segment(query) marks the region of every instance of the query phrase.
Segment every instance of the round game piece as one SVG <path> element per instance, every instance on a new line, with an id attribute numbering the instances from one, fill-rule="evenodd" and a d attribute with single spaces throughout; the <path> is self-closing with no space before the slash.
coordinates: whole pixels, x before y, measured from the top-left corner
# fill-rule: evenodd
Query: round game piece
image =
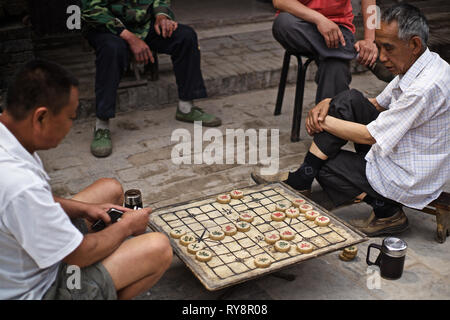
<path id="1" fill-rule="evenodd" d="M 293 231 L 289 230 L 282 231 L 280 235 L 281 239 L 286 240 L 293 240 L 295 237 L 295 233 Z"/>
<path id="2" fill-rule="evenodd" d="M 180 238 L 180 244 L 184 245 L 185 246 L 189 245 L 191 243 L 195 242 L 196 240 L 195 236 L 192 234 L 186 234 Z"/>
<path id="3" fill-rule="evenodd" d="M 206 262 L 212 259 L 212 253 L 210 251 L 202 249 L 203 250 L 199 250 L 196 254 L 196 259 L 202 262 Z"/>
<path id="4" fill-rule="evenodd" d="M 300 214 L 299 210 L 296 208 L 288 208 L 290 209 L 286 209 L 285 213 L 288 218 L 297 218 Z"/>
<path id="5" fill-rule="evenodd" d="M 225 235 L 224 231 L 220 230 L 213 230 L 215 231 L 211 231 L 209 234 L 210 239 L 215 240 L 220 240 L 224 239 Z"/>
<path id="6" fill-rule="evenodd" d="M 276 211 L 271 214 L 271 219 L 275 221 L 282 221 L 286 218 L 286 214 L 284 212 Z"/>
<path id="7" fill-rule="evenodd" d="M 277 241 L 280 240 L 280 236 L 278 232 L 271 232 L 265 235 L 265 241 L 269 244 L 273 244 Z"/>
<path id="8" fill-rule="evenodd" d="M 305 253 L 309 253 L 313 251 L 313 247 L 309 242 L 303 241 L 297 244 L 297 250 L 302 253 L 307 254 Z"/>
<path id="9" fill-rule="evenodd" d="M 305 203 L 301 205 L 300 204 L 299 209 L 301 213 L 306 213 L 308 211 L 313 210 L 313 207 L 310 205 L 306 203 Z"/>
<path id="10" fill-rule="evenodd" d="M 346 256 L 344 251 L 343 251 L 339 254 L 339 258 L 344 261 L 350 261 L 354 259 L 355 257 L 356 256 L 350 257 L 348 257 Z"/>
<path id="11" fill-rule="evenodd" d="M 313 221 L 318 217 L 320 216 L 320 213 L 318 211 L 312 210 L 310 210 L 305 213 L 306 220 L 307 219 Z"/>
<path id="12" fill-rule="evenodd" d="M 293 206 L 298 208 L 301 205 L 306 203 L 306 200 L 305 200 L 301 198 L 296 198 L 292 200 L 292 204 Z"/>
<path id="13" fill-rule="evenodd" d="M 217 197 L 217 202 L 221 203 L 222 204 L 228 204 L 231 200 L 231 196 L 227 194 L 222 194 L 218 196 Z"/>
<path id="14" fill-rule="evenodd" d="M 234 190 L 230 192 L 231 198 L 234 199 L 239 199 L 243 198 L 244 194 L 242 191 L 238 190 Z"/>
<path id="15" fill-rule="evenodd" d="M 225 235 L 231 236 L 236 234 L 237 233 L 237 229 L 235 225 L 233 224 L 228 224 L 222 227 L 223 232 L 224 230 Z"/>
<path id="16" fill-rule="evenodd" d="M 284 212 L 288 207 L 289 209 L 290 204 L 289 203 L 285 201 L 281 201 L 281 202 L 276 203 L 276 211 L 279 211 Z"/>
<path id="17" fill-rule="evenodd" d="M 318 216 L 317 218 L 316 216 L 315 223 L 318 225 L 322 227 L 326 226 L 330 223 L 330 219 L 328 217 L 324 216 Z"/>
<path id="18" fill-rule="evenodd" d="M 254 214 L 248 211 L 244 211 L 246 212 L 241 213 L 239 217 L 239 220 L 247 222 L 252 222 L 254 219 Z"/>
<path id="19" fill-rule="evenodd" d="M 274 246 L 277 251 L 280 252 L 288 252 L 290 249 L 290 243 L 284 240 L 280 240 L 276 242 Z"/>
<path id="20" fill-rule="evenodd" d="M 243 221 L 239 221 L 241 222 L 236 223 L 237 230 L 241 232 L 246 232 L 250 230 L 251 224 L 247 222 Z"/>
<path id="21" fill-rule="evenodd" d="M 204 248 L 204 244 L 196 242 L 192 243 L 190 243 L 187 247 L 187 251 L 192 254 L 196 254 L 198 251 L 203 249 Z"/>
<path id="22" fill-rule="evenodd" d="M 263 268 L 269 267 L 271 265 L 272 261 L 272 259 L 267 255 L 263 255 L 256 257 L 254 261 L 256 267 Z"/>
<path id="23" fill-rule="evenodd" d="M 180 228 L 175 228 L 170 231 L 170 236 L 173 238 L 178 239 L 187 233 L 186 232 L 184 229 Z"/>
<path id="24" fill-rule="evenodd" d="M 347 257 L 348 258 L 354 258 L 357 254 L 358 250 L 356 246 L 351 246 L 343 249 L 343 255 Z"/>

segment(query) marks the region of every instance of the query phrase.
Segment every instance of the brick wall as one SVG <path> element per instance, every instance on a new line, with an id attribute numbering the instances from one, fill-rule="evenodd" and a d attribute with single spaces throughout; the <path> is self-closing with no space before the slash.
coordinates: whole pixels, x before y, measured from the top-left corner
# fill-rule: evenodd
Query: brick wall
<path id="1" fill-rule="evenodd" d="M 8 27 L 0 28 L 0 90 L 7 88 L 7 84 L 9 80 L 19 67 L 28 61 L 34 58 L 33 45 L 30 28 L 21 26 L 10 26 Z"/>

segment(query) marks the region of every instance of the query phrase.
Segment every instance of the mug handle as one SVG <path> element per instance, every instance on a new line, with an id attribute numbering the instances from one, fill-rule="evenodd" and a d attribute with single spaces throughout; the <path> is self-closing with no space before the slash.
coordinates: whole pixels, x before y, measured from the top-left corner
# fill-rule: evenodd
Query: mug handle
<path id="1" fill-rule="evenodd" d="M 370 249 L 373 248 L 378 249 L 381 253 L 381 245 L 375 244 L 370 244 L 368 248 L 367 253 L 366 261 L 369 266 L 372 265 L 378 265 L 379 267 L 379 259 L 376 260 L 375 263 L 370 261 L 369 259 L 370 255 Z"/>

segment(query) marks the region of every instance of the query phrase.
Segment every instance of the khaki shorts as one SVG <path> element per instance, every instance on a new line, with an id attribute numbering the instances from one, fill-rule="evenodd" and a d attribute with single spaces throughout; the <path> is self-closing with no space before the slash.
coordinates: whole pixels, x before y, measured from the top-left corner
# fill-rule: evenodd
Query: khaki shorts
<path id="1" fill-rule="evenodd" d="M 117 299 L 117 293 L 112 278 L 101 262 L 96 263 L 90 266 L 83 268 L 70 268 L 70 265 L 61 262 L 55 281 L 45 294 L 43 300 L 113 300 Z M 88 232 L 83 220 L 79 219 L 71 222 L 84 234 Z"/>

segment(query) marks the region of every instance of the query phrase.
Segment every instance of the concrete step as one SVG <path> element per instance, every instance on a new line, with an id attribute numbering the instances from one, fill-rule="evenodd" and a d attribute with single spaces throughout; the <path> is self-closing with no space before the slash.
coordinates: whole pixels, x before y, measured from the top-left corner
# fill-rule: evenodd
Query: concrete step
<path id="1" fill-rule="evenodd" d="M 202 72 L 209 97 L 233 95 L 251 90 L 270 88 L 278 86 L 283 58 L 284 50 L 273 38 L 271 29 L 273 17 L 268 20 L 246 24 L 217 26 L 197 30 L 202 56 Z M 142 108 L 152 109 L 159 108 L 178 101 L 178 94 L 170 57 L 159 53 L 159 81 L 142 81 L 136 84 L 136 78 L 131 74 L 123 78 L 120 86 L 127 88 L 118 90 L 116 107 L 119 112 Z M 48 44 L 37 50 L 37 56 L 61 63 L 74 73 L 80 79 L 80 100 L 79 117 L 88 117 L 94 114 L 95 108 L 95 91 L 94 87 L 95 71 L 95 57 L 94 52 L 80 45 L 80 41 L 72 41 L 65 46 L 57 41 L 55 47 Z M 297 70 L 297 60 L 292 57 L 288 79 L 288 83 L 295 83 Z M 313 80 L 316 69 L 314 63 L 308 69 L 307 80 Z M 361 72 L 367 70 L 355 63 L 351 65 L 353 72 Z M 149 77 L 145 74 L 143 80 Z"/>
<path id="2" fill-rule="evenodd" d="M 284 50 L 273 38 L 271 30 L 274 17 L 273 11 L 267 3 L 249 2 L 247 12 L 252 12 L 248 17 L 244 14 L 236 14 L 240 1 L 232 0 L 226 5 L 234 14 L 223 13 L 226 19 L 221 19 L 216 9 L 208 18 L 197 19 L 195 1 L 186 2 L 174 0 L 174 5 L 187 7 L 178 9 L 180 22 L 184 22 L 194 26 L 197 32 L 202 54 L 202 71 L 209 97 L 230 95 L 252 90 L 276 87 L 279 82 Z M 57 38 L 42 39 L 35 44 L 36 56 L 60 63 L 73 72 L 80 79 L 80 117 L 87 117 L 93 115 L 95 108 L 95 55 L 85 40 L 78 34 L 72 34 Z M 154 82 L 147 80 L 149 75 L 143 75 L 143 81 L 137 82 L 132 73 L 124 77 L 117 95 L 117 111 L 126 111 L 138 108 L 160 108 L 178 100 L 177 88 L 172 70 L 172 64 L 168 56 L 159 54 L 159 80 Z M 412 3 L 425 10 L 431 25 L 430 48 L 449 60 L 449 9 L 448 0 L 413 1 Z M 296 83 L 297 60 L 292 58 L 287 83 Z M 357 27 L 356 39 L 360 39 L 363 33 L 362 18 L 358 13 L 354 22 Z M 314 62 L 308 69 L 307 80 L 313 80 L 316 68 Z M 353 74 L 367 70 L 353 61 L 351 67 Z M 382 0 L 377 3 L 383 7 L 389 6 L 397 1 L 391 0 Z M 215 8 L 216 4 L 210 4 Z"/>

